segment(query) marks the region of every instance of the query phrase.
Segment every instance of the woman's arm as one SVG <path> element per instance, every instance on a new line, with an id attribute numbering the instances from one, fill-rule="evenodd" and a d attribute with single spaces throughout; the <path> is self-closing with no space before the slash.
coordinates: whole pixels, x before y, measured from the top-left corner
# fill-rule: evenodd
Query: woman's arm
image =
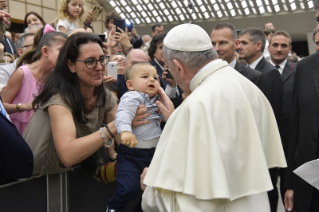
<path id="1" fill-rule="evenodd" d="M 14 113 L 19 112 L 16 107 L 16 104 L 12 104 L 12 102 L 15 97 L 18 93 L 21 87 L 23 80 L 24 74 L 22 69 L 20 68 L 13 72 L 13 73 L 10 78 L 9 77 L 8 83 L 1 96 L 3 101 L 3 104 L 7 112 L 7 113 L 11 114 Z M 21 107 L 20 105 L 20 110 L 21 112 L 28 111 L 32 110 L 32 106 L 31 103 L 33 102 L 25 102 L 27 103 L 22 103 Z"/>
<path id="2" fill-rule="evenodd" d="M 99 131 L 97 131 L 87 136 L 79 138 L 76 138 L 76 129 L 72 114 L 68 109 L 62 106 L 58 105 L 51 105 L 48 109 L 53 137 L 54 143 L 60 160 L 66 167 L 70 167 L 74 165 L 79 163 L 90 156 L 100 148 L 104 145 L 101 135 Z M 116 132 L 114 121 L 110 123 L 109 122 L 108 126 L 114 135 Z M 105 128 L 103 129 L 107 132 Z"/>
<path id="3" fill-rule="evenodd" d="M 114 108 L 107 113 L 105 119 L 105 123 L 107 123 L 114 122 L 116 117 L 116 114 L 118 107 L 117 103 Z M 117 144 L 119 145 L 121 143 L 121 139 L 116 130 L 115 125 L 114 126 L 114 130 L 110 129 L 112 133 L 115 137 L 114 139 Z"/>

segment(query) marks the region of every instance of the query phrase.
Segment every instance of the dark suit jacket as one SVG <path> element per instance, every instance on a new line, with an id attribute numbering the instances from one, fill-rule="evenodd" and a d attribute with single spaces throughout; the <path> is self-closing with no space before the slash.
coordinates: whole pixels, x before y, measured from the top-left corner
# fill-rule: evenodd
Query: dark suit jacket
<path id="1" fill-rule="evenodd" d="M 234 69 L 236 70 L 252 82 L 264 93 L 265 92 L 264 83 L 263 74 L 257 71 L 246 66 L 241 65 L 237 60 Z"/>
<path id="2" fill-rule="evenodd" d="M 265 91 L 264 93 L 271 105 L 275 115 L 277 123 L 279 124 L 280 120 L 283 98 L 283 83 L 281 77 L 281 76 L 278 70 L 268 62 L 266 61 L 264 57 L 259 61 L 259 62 L 255 68 L 255 69 L 259 71 L 263 74 L 265 86 Z"/>
<path id="3" fill-rule="evenodd" d="M 287 189 L 294 189 L 294 205 L 297 211 L 309 211 L 313 191 L 313 187 L 292 172 L 296 168 L 307 162 L 318 158 L 318 149 L 319 109 L 319 53 L 314 54 L 309 56 L 297 63 L 294 82 L 292 101 L 291 124 L 291 137 L 288 146 L 288 157 L 287 161 L 288 165 L 285 183 Z M 319 207 L 318 209 L 315 211 L 319 211 Z"/>
<path id="4" fill-rule="evenodd" d="M 150 64 L 156 68 L 157 72 L 158 76 L 159 75 L 161 87 L 162 87 L 165 91 L 167 83 L 162 79 L 163 70 L 162 69 L 153 58 L 150 62 Z M 171 99 L 173 103 L 175 108 L 176 108 L 181 104 L 182 100 L 182 91 L 179 87 L 178 85 L 177 88 L 179 91 L 179 96 L 176 92 L 176 97 L 173 99 Z"/>
<path id="5" fill-rule="evenodd" d="M 0 111 L 0 173 L 0 184 L 6 183 L 16 179 L 25 178 L 31 177 L 33 170 L 33 155 L 31 150 L 13 123 L 11 123 Z"/>
<path id="6" fill-rule="evenodd" d="M 11 39 L 7 38 L 5 34 L 4 37 L 2 41 L 2 42 L 4 46 L 5 47 L 4 52 L 7 52 L 11 54 L 16 54 L 17 56 L 17 51 L 16 47 L 14 43 Z"/>
<path id="7" fill-rule="evenodd" d="M 293 84 L 295 71 L 296 69 L 296 64 L 289 61 L 288 60 L 283 70 L 281 77 L 284 84 L 283 103 L 282 107 L 281 120 L 279 126 L 279 130 L 286 158 L 287 158 L 288 149 L 288 145 L 290 137 L 291 112 L 292 104 Z"/>

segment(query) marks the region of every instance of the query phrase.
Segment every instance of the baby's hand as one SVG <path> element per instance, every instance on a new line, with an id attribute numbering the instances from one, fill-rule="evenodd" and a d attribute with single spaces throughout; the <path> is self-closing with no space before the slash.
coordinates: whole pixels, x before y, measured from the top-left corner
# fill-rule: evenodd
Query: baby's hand
<path id="1" fill-rule="evenodd" d="M 137 145 L 137 141 L 135 135 L 133 133 L 126 131 L 125 132 L 121 132 L 120 135 L 121 135 L 121 139 L 123 142 L 123 144 L 131 148 Z"/>

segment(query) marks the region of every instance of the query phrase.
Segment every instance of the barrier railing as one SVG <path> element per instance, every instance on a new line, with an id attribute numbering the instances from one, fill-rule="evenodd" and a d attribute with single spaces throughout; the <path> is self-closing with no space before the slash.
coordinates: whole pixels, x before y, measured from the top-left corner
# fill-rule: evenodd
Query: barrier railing
<path id="1" fill-rule="evenodd" d="M 103 184 L 98 182 L 81 167 L 78 167 L 73 171 L 61 174 L 44 176 L 39 178 L 24 179 L 0 186 L 0 211 L 3 212 L 52 212 L 88 212 L 92 211 L 97 212 L 105 212 L 107 207 L 107 200 L 112 197 L 117 187 L 117 183 L 113 182 L 108 184 Z M 125 211 L 128 212 L 133 209 L 137 201 L 137 199 L 129 204 Z"/>

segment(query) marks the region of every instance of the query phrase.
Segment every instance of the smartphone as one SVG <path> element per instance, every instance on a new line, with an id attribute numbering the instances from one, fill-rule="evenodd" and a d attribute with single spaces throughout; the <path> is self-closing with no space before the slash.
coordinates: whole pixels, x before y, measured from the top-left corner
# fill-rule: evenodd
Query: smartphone
<path id="1" fill-rule="evenodd" d="M 168 74 L 167 72 L 166 77 L 166 78 L 170 79 L 174 79 L 170 71 L 167 69 Z"/>
<path id="2" fill-rule="evenodd" d="M 124 19 L 115 18 L 114 20 L 114 24 L 116 27 L 116 32 L 120 32 L 122 31 L 118 30 L 118 27 L 121 28 L 125 33 L 126 23 Z"/>
<path id="3" fill-rule="evenodd" d="M 131 20 L 129 24 L 126 24 L 126 26 L 128 30 L 128 32 L 131 32 L 133 27 L 133 22 L 132 24 Z"/>
<path id="4" fill-rule="evenodd" d="M 93 22 L 97 21 L 97 19 L 101 13 L 103 8 L 103 7 L 99 5 L 95 5 L 93 11 L 92 20 Z"/>
<path id="5" fill-rule="evenodd" d="M 109 76 L 113 76 L 116 80 L 117 78 L 117 63 L 115 62 L 109 62 L 107 65 L 107 75 Z"/>
<path id="6" fill-rule="evenodd" d="M 99 38 L 103 41 L 101 42 L 105 42 L 105 36 L 106 38 L 105 34 L 98 34 Z"/>

